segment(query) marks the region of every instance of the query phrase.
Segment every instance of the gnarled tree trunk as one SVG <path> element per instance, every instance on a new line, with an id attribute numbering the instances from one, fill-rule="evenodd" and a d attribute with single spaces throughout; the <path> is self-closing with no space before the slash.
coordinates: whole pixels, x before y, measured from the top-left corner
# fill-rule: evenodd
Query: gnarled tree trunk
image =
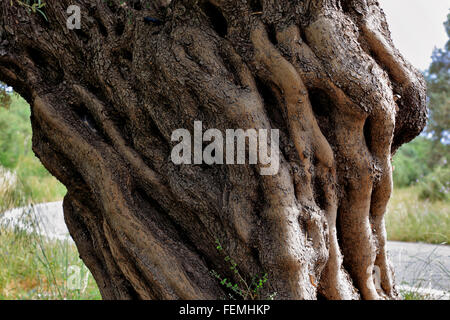
<path id="1" fill-rule="evenodd" d="M 77 1 L 82 13 L 81 30 L 69 30 L 66 26 L 68 0 L 48 0 L 43 10 L 48 21 L 41 14 L 29 12 L 16 2 L 4 1 L 0 4 L 0 80 L 14 87 L 32 107 L 33 149 L 48 170 L 67 186 L 68 192 L 64 200 L 65 219 L 83 260 L 92 272 L 105 299 L 213 299 L 226 297 L 227 291 L 209 272 L 213 270 L 233 279 L 214 242 L 219 240 L 226 254 L 236 262 L 241 276 L 249 283 L 253 275 L 268 274 L 268 285 L 263 288 L 262 297 L 277 291 L 277 299 L 372 299 L 396 297 L 392 269 L 386 256 L 384 216 L 392 188 L 391 156 L 398 147 L 419 134 L 426 122 L 425 86 L 421 75 L 407 63 L 393 46 L 383 12 L 375 0 L 222 0 L 128 1 L 123 6 L 117 1 Z M 178 128 L 193 129 L 194 121 L 202 121 L 204 129 L 280 129 L 280 169 L 277 175 L 259 175 L 262 165 L 175 165 L 170 159 L 172 146 L 171 133 Z"/>

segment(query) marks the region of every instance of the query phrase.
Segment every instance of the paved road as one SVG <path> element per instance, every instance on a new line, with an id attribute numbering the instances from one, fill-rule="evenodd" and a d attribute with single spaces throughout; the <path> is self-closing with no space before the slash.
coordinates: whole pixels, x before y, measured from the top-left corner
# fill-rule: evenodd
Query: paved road
<path id="1" fill-rule="evenodd" d="M 417 243 L 388 242 L 387 248 L 394 266 L 396 275 L 396 283 L 404 287 L 427 288 L 443 291 L 447 294 L 446 299 L 450 299 L 450 246 L 444 245 L 433 245 Z M 56 202 L 33 206 L 35 210 L 25 210 L 25 216 L 34 215 L 40 222 L 40 226 L 39 233 L 54 239 L 71 239 L 63 219 L 62 202 Z M 7 223 L 27 229 L 33 228 L 25 223 L 21 222 L 21 218 L 24 214 L 24 209 L 16 209 L 6 212 L 0 219 L 0 223 Z"/>
<path id="2" fill-rule="evenodd" d="M 63 213 L 62 202 L 54 202 L 50 203 L 40 204 L 27 208 L 18 208 L 6 212 L 0 216 L 0 224 L 4 225 L 17 226 L 23 229 L 32 231 L 33 230 L 40 234 L 49 238 L 63 240 L 67 239 L 73 241 L 70 236 L 66 225 L 64 221 Z M 34 223 L 36 221 L 40 222 L 38 224 Z"/>
<path id="3" fill-rule="evenodd" d="M 396 280 L 398 284 L 412 287 L 429 288 L 450 292 L 450 246 L 446 245 L 434 245 L 419 243 L 394 242 L 390 241 L 387 245 L 387 249 L 394 265 L 396 276 Z"/>

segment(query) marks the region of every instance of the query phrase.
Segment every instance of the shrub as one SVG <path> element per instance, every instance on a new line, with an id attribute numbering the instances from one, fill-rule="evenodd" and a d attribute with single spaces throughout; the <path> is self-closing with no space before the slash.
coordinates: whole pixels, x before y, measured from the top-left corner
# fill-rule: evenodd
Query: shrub
<path id="1" fill-rule="evenodd" d="M 393 173 L 394 183 L 395 187 L 407 187 L 414 184 L 432 171 L 433 164 L 428 161 L 432 146 L 432 141 L 423 137 L 418 137 L 413 141 L 401 147 L 394 157 L 393 162 L 395 169 Z"/>
<path id="2" fill-rule="evenodd" d="M 437 167 L 434 171 L 426 176 L 419 184 L 419 195 L 420 199 L 427 199 L 431 201 L 450 201 L 450 167 Z"/>

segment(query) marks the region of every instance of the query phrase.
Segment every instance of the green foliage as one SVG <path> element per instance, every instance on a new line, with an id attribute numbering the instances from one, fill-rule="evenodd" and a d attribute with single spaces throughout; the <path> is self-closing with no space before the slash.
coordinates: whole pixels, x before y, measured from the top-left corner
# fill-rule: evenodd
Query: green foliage
<path id="1" fill-rule="evenodd" d="M 21 219 L 22 223 L 30 227 L 30 233 L 21 229 L 3 224 L 0 227 L 0 300 L 9 299 L 29 299 L 38 300 L 59 299 L 82 300 L 86 299 L 93 300 L 101 299 L 98 288 L 93 278 L 82 261 L 74 244 L 67 241 L 49 240 L 37 232 L 39 229 L 32 209 L 26 211 Z M 87 280 L 86 284 L 78 288 L 69 287 L 69 283 L 73 274 L 72 267 L 79 268 L 81 280 Z"/>
<path id="2" fill-rule="evenodd" d="M 25 205 L 23 201 L 25 198 L 27 203 L 36 203 L 61 200 L 66 192 L 66 188 L 52 176 L 48 172 L 41 163 L 35 156 L 31 148 L 32 133 L 30 119 L 30 109 L 26 101 L 16 95 L 12 95 L 10 109 L 0 108 L 0 168 L 4 168 L 16 177 L 16 182 L 14 188 L 7 188 L 0 183 L 0 212 L 15 207 Z M 2 169 L 0 173 L 0 181 L 4 173 Z"/>
<path id="3" fill-rule="evenodd" d="M 427 129 L 428 132 L 432 134 L 435 140 L 440 140 L 445 139 L 449 140 L 448 131 L 450 127 L 450 89 L 449 85 L 450 81 L 450 39 L 444 49 L 437 49 L 433 52 L 432 63 L 426 75 L 426 77 L 428 88 L 428 95 L 430 99 L 430 117 Z M 448 35 L 450 38 L 450 14 L 448 14 L 446 23 L 444 24 Z"/>
<path id="4" fill-rule="evenodd" d="M 446 167 L 437 167 L 434 171 L 426 176 L 418 185 L 420 192 L 419 196 L 422 200 L 426 199 L 432 201 L 450 201 L 450 168 Z"/>
<path id="5" fill-rule="evenodd" d="M 450 155 L 450 135 L 449 131 L 450 125 L 450 41 L 448 41 L 444 49 L 435 49 L 432 58 L 432 62 L 425 76 L 427 82 L 430 114 L 428 124 L 425 131 L 427 136 L 421 136 L 417 138 L 412 142 L 400 148 L 394 159 L 395 170 L 393 175 L 395 187 L 407 187 L 416 184 L 420 184 L 421 192 L 421 197 L 434 200 L 438 199 L 443 200 L 448 199 L 448 194 L 445 188 L 448 181 L 448 163 Z M 450 13 L 444 26 L 450 38 Z M 436 195 L 430 194 L 437 191 Z"/>
<path id="6" fill-rule="evenodd" d="M 22 222 L 32 227 L 32 233 L 26 232 L 18 228 L 0 225 L 0 299 L 101 299 L 100 294 L 94 280 L 80 258 L 75 245 L 66 241 L 50 241 L 37 232 L 32 215 L 25 215 Z M 61 200 L 66 192 L 65 187 L 49 174 L 31 150 L 31 141 L 32 133 L 30 119 L 30 109 L 27 103 L 16 94 L 7 93 L 10 98 L 10 104 L 8 108 L 0 107 L 0 215 L 7 209 L 26 206 L 32 203 Z M 71 266 L 79 267 L 81 279 L 89 279 L 85 290 L 81 289 L 71 290 L 68 286 Z"/>
<path id="7" fill-rule="evenodd" d="M 27 157 L 31 151 L 31 138 L 30 113 L 29 107 L 24 100 L 13 97 L 10 109 L 0 108 L 0 128 L 1 132 L 0 139 L 0 164 L 4 167 L 11 169 L 14 169 L 18 165 L 20 158 Z"/>
<path id="8" fill-rule="evenodd" d="M 24 1 L 18 0 L 14 0 L 17 4 L 21 6 L 26 8 L 29 12 L 38 13 L 42 15 L 45 19 L 47 21 L 48 21 L 47 17 L 43 10 L 43 9 L 46 5 L 46 3 L 41 0 L 22 0 Z M 13 5 L 13 0 L 11 0 L 11 5 Z"/>
<path id="9" fill-rule="evenodd" d="M 253 276 L 250 284 L 242 277 L 240 273 L 236 262 L 230 257 L 227 254 L 224 258 L 224 261 L 228 263 L 230 271 L 234 275 L 230 278 L 236 277 L 240 283 L 233 283 L 232 279 L 222 277 L 221 275 L 214 270 L 211 271 L 211 275 L 217 279 L 220 283 L 220 284 L 233 292 L 245 300 L 262 300 L 261 293 L 264 286 L 268 280 L 268 274 L 266 273 L 261 277 L 257 276 Z M 216 240 L 216 249 L 221 253 L 225 252 L 219 240 Z M 268 300 L 273 300 L 277 294 L 275 291 L 266 298 Z M 234 299 L 234 297 L 230 294 L 230 298 Z"/>
<path id="10" fill-rule="evenodd" d="M 426 132 L 431 135 L 433 142 L 433 147 L 429 155 L 430 160 L 434 162 L 439 162 L 443 157 L 448 160 L 450 152 L 449 146 L 450 142 L 450 85 L 450 39 L 443 49 L 436 49 L 433 53 L 432 58 L 432 62 L 425 76 L 427 81 L 430 114 Z M 444 25 L 449 38 L 450 36 L 450 13 Z"/>
<path id="11" fill-rule="evenodd" d="M 438 201 L 421 200 L 420 195 L 421 191 L 419 186 L 409 187 L 410 188 L 395 189 L 388 206 L 388 210 L 385 219 L 388 240 L 394 241 L 421 242 L 438 244 L 445 243 L 450 243 L 450 207 L 448 202 Z"/>
<path id="12" fill-rule="evenodd" d="M 9 107 L 11 103 L 11 93 L 7 92 L 6 90 L 7 86 L 4 84 L 0 82 L 0 108 L 9 108 Z"/>
<path id="13" fill-rule="evenodd" d="M 431 65 L 425 76 L 427 81 L 430 114 L 428 124 L 425 131 L 427 136 L 421 136 L 417 138 L 412 142 L 401 147 L 394 157 L 393 162 L 395 169 L 393 174 L 394 180 L 394 184 L 396 188 L 417 185 L 420 192 L 420 199 L 448 201 L 449 199 L 448 193 L 450 177 L 448 164 L 450 156 L 450 133 L 449 135 L 450 121 L 450 41 L 448 41 L 444 49 L 436 49 L 433 54 L 433 60 Z M 445 27 L 450 38 L 450 15 L 449 13 Z"/>
<path id="14" fill-rule="evenodd" d="M 400 288 L 399 292 L 401 297 L 405 300 L 449 300 L 444 297 L 446 296 L 441 296 L 437 294 L 432 294 L 431 292 L 427 292 L 427 290 L 421 290 L 421 288 L 410 288 L 406 289 Z"/>
<path id="15" fill-rule="evenodd" d="M 414 184 L 428 174 L 433 170 L 433 164 L 430 164 L 429 157 L 432 147 L 432 143 L 429 139 L 420 136 L 411 142 L 401 147 L 394 157 L 393 165 L 395 169 L 393 173 L 394 183 L 395 187 L 406 187 Z"/>

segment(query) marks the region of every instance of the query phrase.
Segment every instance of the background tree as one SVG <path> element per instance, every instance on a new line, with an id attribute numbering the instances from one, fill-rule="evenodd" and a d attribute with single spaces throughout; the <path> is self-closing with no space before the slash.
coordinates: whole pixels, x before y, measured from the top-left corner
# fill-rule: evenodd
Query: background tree
<path id="1" fill-rule="evenodd" d="M 449 200 L 450 188 L 449 176 L 450 176 L 449 160 L 450 156 L 449 124 L 450 114 L 450 97 L 449 93 L 450 81 L 450 74 L 449 72 L 450 60 L 449 50 L 450 46 L 450 40 L 443 49 L 435 49 L 432 56 L 432 62 L 429 68 L 425 73 L 428 90 L 428 102 L 430 109 L 430 114 L 429 121 L 424 134 L 417 138 L 411 143 L 402 147 L 396 155 L 394 163 L 396 169 L 394 173 L 394 179 L 396 187 L 403 187 L 417 185 L 421 198 L 432 200 Z M 450 14 L 444 24 L 449 37 L 450 35 Z"/>
<path id="2" fill-rule="evenodd" d="M 4 84 L 0 82 L 0 107 L 6 108 L 10 108 L 9 107 L 11 103 L 11 99 L 10 95 L 7 91 L 7 86 Z"/>
<path id="3" fill-rule="evenodd" d="M 450 138 L 449 134 L 450 122 L 450 45 L 450 39 L 444 48 L 435 50 L 432 57 L 433 61 L 426 75 L 430 108 L 430 118 L 426 130 L 431 135 L 434 142 L 432 153 L 430 159 L 432 163 L 441 165 L 447 162 L 450 150 L 449 148 Z M 447 35 L 450 37 L 450 13 L 445 24 Z"/>
<path id="4" fill-rule="evenodd" d="M 0 80 L 12 86 L 32 105 L 33 149 L 48 170 L 67 186 L 68 192 L 64 200 L 65 219 L 83 260 L 92 272 L 104 298 L 192 299 L 224 297 L 233 290 L 223 286 L 209 271 L 243 287 L 256 275 L 267 281 L 259 295 L 264 298 L 276 291 L 279 299 L 309 299 L 392 298 L 397 296 L 385 247 L 384 213 L 392 188 L 391 154 L 420 133 L 426 122 L 425 85 L 422 76 L 405 61 L 392 44 L 384 14 L 375 0 L 260 1 L 182 0 L 171 1 L 78 1 L 82 14 L 82 29 L 70 31 L 66 27 L 68 0 L 48 1 L 37 13 L 15 2 L 5 1 L 0 4 Z M 192 129 L 194 120 L 201 120 L 205 128 L 280 129 L 280 172 L 273 176 L 260 176 L 261 165 L 175 165 L 170 161 L 171 133 L 178 128 Z M 233 272 L 221 255 L 232 258 Z"/>

